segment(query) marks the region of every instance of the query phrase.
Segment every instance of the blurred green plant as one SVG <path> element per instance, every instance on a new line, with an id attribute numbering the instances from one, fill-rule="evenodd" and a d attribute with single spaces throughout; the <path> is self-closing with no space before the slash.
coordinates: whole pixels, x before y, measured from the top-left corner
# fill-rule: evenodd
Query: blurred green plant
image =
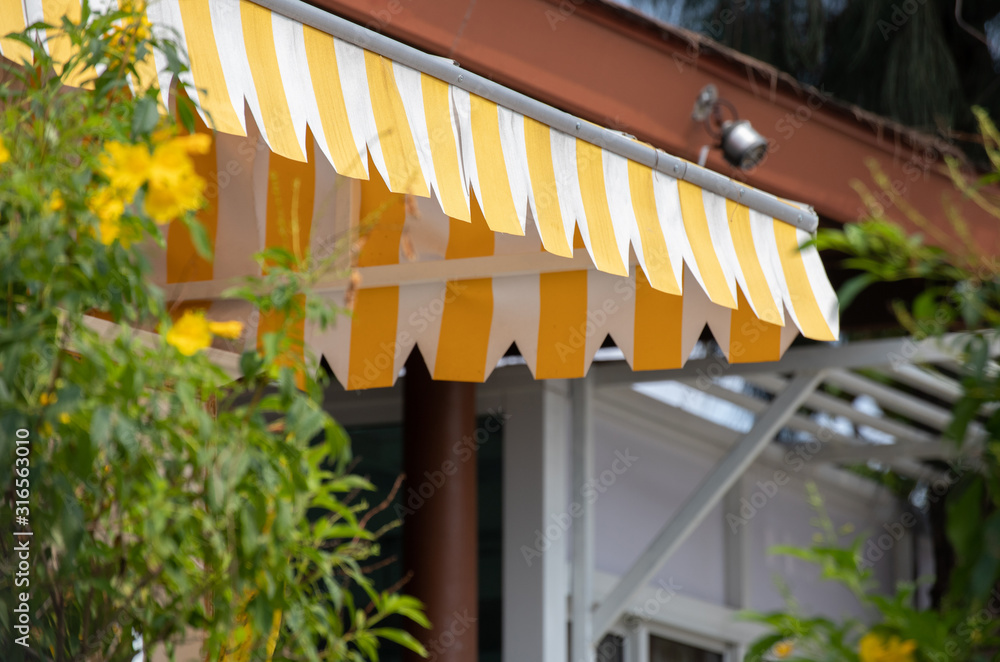
<path id="1" fill-rule="evenodd" d="M 367 504 L 351 496 L 372 486 L 350 471 L 350 446 L 343 429 L 320 407 L 323 383 L 310 373 L 294 339 L 280 329 L 263 336 L 260 348 L 242 352 L 236 378 L 211 361 L 207 350 L 214 337 L 235 338 L 243 332 L 240 321 L 211 321 L 194 311 L 173 320 L 162 290 L 151 283 L 151 267 L 138 243 L 164 245 L 168 223 L 185 223 L 201 256 L 211 257 L 210 242 L 193 214 L 203 203 L 204 182 L 194 170 L 190 155 L 205 150 L 207 135 L 195 133 L 195 110 L 183 94 L 176 94 L 176 120 L 164 113 L 157 89 L 139 86 L 154 48 L 162 52 L 174 78 L 185 71 L 185 58 L 170 39 L 154 35 L 138 3 L 120 2 L 121 9 L 97 14 L 85 1 L 78 21 L 64 18 L 59 25 L 36 24 L 7 38 L 31 58 L 4 66 L 0 93 L 0 461 L 0 485 L 5 503 L 0 515 L 0 647 L 8 654 L 36 660 L 131 660 L 139 637 L 147 653 L 163 645 L 171 655 L 176 644 L 192 634 L 203 637 L 205 659 L 376 660 L 383 639 L 427 655 L 413 637 L 384 623 L 393 614 L 428 626 L 417 599 L 393 592 L 376 592 L 361 565 L 378 552 L 377 533 L 365 529 Z M 324 325 L 337 314 L 310 293 L 328 263 L 278 248 L 257 255 L 265 275 L 231 292 L 267 313 Z M 26 530 L 15 514 L 30 521 L 30 569 L 15 584 L 14 530 Z M 55 62 L 42 42 L 68 44 L 69 60 Z M 31 593 L 27 625 L 14 612 L 22 592 Z M 27 460 L 15 454 L 15 437 L 30 438 Z M 100 332 L 92 316 L 110 319 L 112 333 Z M 159 328 L 159 335 L 137 330 Z"/>
<path id="2" fill-rule="evenodd" d="M 810 493 L 821 531 L 817 544 L 807 548 L 780 548 L 775 551 L 820 565 L 822 577 L 845 585 L 875 618 L 870 628 L 855 620 L 836 621 L 804 616 L 792 600 L 788 611 L 752 616 L 774 630 L 755 644 L 748 659 L 855 660 L 995 661 L 1000 650 L 1000 627 L 995 600 L 1000 582 L 1000 406 L 1000 373 L 994 360 L 1000 329 L 1000 267 L 992 247 L 977 246 L 954 201 L 945 201 L 944 213 L 954 232 L 946 233 L 905 200 L 875 163 L 869 164 L 879 195 L 860 182 L 853 183 L 871 214 L 867 220 L 838 229 L 822 229 L 813 243 L 820 249 L 847 254 L 842 265 L 859 272 L 839 290 L 841 307 L 847 307 L 862 290 L 876 282 L 919 280 L 925 287 L 912 302 L 894 301 L 892 305 L 900 324 L 917 338 L 940 337 L 955 330 L 967 333 L 950 340 L 963 358 L 960 367 L 961 396 L 952 406 L 953 418 L 943 435 L 962 451 L 951 464 L 951 475 L 958 477 L 944 498 L 946 537 L 955 554 L 955 566 L 936 569 L 947 576 L 947 592 L 936 609 L 920 611 L 912 608 L 913 585 L 900 585 L 892 597 L 880 596 L 869 568 L 859 565 L 861 538 L 844 543 L 824 513 L 814 487 Z M 958 193 L 1000 221 L 1000 200 L 993 185 L 1000 181 L 1000 135 L 985 111 L 974 108 L 992 172 L 971 178 L 952 157 L 944 162 Z M 886 217 L 885 201 L 933 239 L 929 245 L 922 234 L 910 235 Z"/>
<path id="3" fill-rule="evenodd" d="M 892 305 L 900 324 L 917 338 L 940 337 L 951 331 L 968 331 L 958 347 L 964 359 L 961 365 L 961 397 L 952 405 L 953 418 L 944 435 L 961 449 L 975 456 L 977 471 L 957 471 L 961 478 L 946 497 L 948 539 L 958 556 L 949 578 L 949 605 L 980 607 L 1000 582 L 1000 406 L 1000 374 L 994 360 L 1000 327 L 1000 266 L 995 246 L 978 246 L 954 202 L 945 200 L 943 212 L 954 232 L 947 233 L 906 202 L 877 167 L 872 165 L 873 177 L 882 194 L 876 197 L 865 185 L 855 183 L 872 216 L 862 223 L 845 225 L 842 230 L 822 229 L 815 242 L 818 248 L 847 254 L 843 266 L 859 271 L 840 291 L 841 305 L 846 307 L 858 292 L 873 283 L 918 279 L 925 286 L 912 302 L 894 301 Z M 973 202 L 1000 223 L 1000 200 L 995 185 L 1000 179 L 1000 133 L 983 108 L 974 108 L 985 150 L 993 170 L 974 177 L 963 172 L 956 158 L 948 157 L 944 163 L 961 197 Z M 909 235 L 887 217 L 879 198 L 903 213 L 910 222 L 928 234 L 934 243 L 929 245 L 922 233 Z"/>
<path id="4" fill-rule="evenodd" d="M 749 662 L 768 660 L 786 660 L 790 662 L 984 662 L 995 658 L 987 651 L 1000 644 L 1000 636 L 993 618 L 987 609 L 972 611 L 955 608 L 937 612 L 913 607 L 914 583 L 899 583 L 893 595 L 886 595 L 874 576 L 870 564 L 863 563 L 862 547 L 868 538 L 865 534 L 850 538 L 854 528 L 848 525 L 837 528 L 828 515 L 816 486 L 809 482 L 807 489 L 809 502 L 817 516 L 811 521 L 818 530 L 808 547 L 775 546 L 770 553 L 791 557 L 818 566 L 821 579 L 837 583 L 848 589 L 866 611 L 867 619 L 847 618 L 840 620 L 806 614 L 785 585 L 781 587 L 787 603 L 787 609 L 766 613 L 743 611 L 742 618 L 764 624 L 770 631 L 750 645 L 745 659 Z"/>

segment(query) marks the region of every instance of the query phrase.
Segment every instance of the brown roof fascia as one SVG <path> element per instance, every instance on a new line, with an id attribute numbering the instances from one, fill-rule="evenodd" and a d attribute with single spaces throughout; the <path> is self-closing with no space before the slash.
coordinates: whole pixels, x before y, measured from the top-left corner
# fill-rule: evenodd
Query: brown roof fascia
<path id="1" fill-rule="evenodd" d="M 770 193 L 813 205 L 822 217 L 843 223 L 857 220 L 865 211 L 854 185 L 859 182 L 876 191 L 868 163 L 877 163 L 907 205 L 919 210 L 943 231 L 952 234 L 941 199 L 957 201 L 977 244 L 991 254 L 999 253 L 1000 223 L 971 203 L 962 202 L 944 168 L 942 155 L 958 155 L 947 143 L 836 100 L 759 61 L 722 46 L 698 34 L 651 20 L 619 4 L 592 0 L 310 0 L 318 6 L 425 51 L 455 59 L 462 67 L 595 123 L 626 132 L 682 158 L 696 159 L 700 147 L 712 139 L 690 116 L 697 92 L 709 82 L 773 143 L 767 159 L 750 173 L 733 169 L 712 149 L 707 166 Z M 915 229 L 886 195 L 879 195 L 889 214 L 911 229 Z"/>

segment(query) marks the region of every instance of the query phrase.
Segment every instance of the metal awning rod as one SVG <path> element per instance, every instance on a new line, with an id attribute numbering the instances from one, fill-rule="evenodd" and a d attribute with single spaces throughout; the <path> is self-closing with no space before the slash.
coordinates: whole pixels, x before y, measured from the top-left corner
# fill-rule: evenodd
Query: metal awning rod
<path id="1" fill-rule="evenodd" d="M 732 180 L 717 172 L 701 167 L 611 130 L 596 125 L 463 69 L 448 59 L 426 53 L 330 13 L 297 0 L 253 0 L 256 4 L 420 71 L 501 105 L 554 128 L 675 178 L 684 180 L 809 232 L 814 232 L 818 226 L 818 217 L 812 209 L 797 207 L 772 195 Z"/>

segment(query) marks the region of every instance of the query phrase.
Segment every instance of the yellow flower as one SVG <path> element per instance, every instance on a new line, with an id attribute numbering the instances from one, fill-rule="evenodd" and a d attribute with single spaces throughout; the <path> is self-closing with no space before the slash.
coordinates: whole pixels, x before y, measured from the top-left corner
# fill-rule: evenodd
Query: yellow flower
<path id="1" fill-rule="evenodd" d="M 212 334 L 225 338 L 232 339 L 238 339 L 242 333 L 243 329 L 243 324 L 238 321 L 228 321 L 226 322 L 209 322 L 209 329 Z"/>
<path id="2" fill-rule="evenodd" d="M 149 177 L 151 158 L 148 148 L 142 144 L 129 144 L 112 141 L 105 145 L 105 151 L 101 158 L 101 171 L 107 177 L 112 188 L 120 192 L 122 196 L 128 203 Z"/>
<path id="3" fill-rule="evenodd" d="M 237 338 L 242 331 L 242 325 L 239 321 L 219 322 L 212 322 L 206 319 L 203 311 L 186 311 L 167 333 L 166 338 L 167 343 L 175 347 L 185 356 L 191 356 L 210 345 L 213 334 L 229 338 Z"/>
<path id="4" fill-rule="evenodd" d="M 205 180 L 196 173 L 190 154 L 194 153 L 205 154 L 210 148 L 212 138 L 202 133 L 168 139 L 158 145 L 153 152 L 149 175 L 149 186 L 145 201 L 146 212 L 159 224 L 168 223 L 184 213 L 200 208 L 204 202 L 203 194 L 206 184 Z"/>
<path id="5" fill-rule="evenodd" d="M 6 163 L 10 158 L 10 153 L 5 144 L 2 138 L 0 138 L 0 164 Z"/>
<path id="6" fill-rule="evenodd" d="M 59 419 L 60 423 L 65 424 L 63 425 L 69 424 L 71 419 L 69 414 L 65 412 L 59 414 Z"/>
<path id="7" fill-rule="evenodd" d="M 39 396 L 39 401 L 42 406 L 47 406 L 56 402 L 58 399 L 57 395 L 45 392 Z"/>
<path id="8" fill-rule="evenodd" d="M 100 241 L 105 245 L 111 245 L 115 240 L 119 240 L 124 248 L 128 248 L 135 237 L 133 232 L 129 232 L 123 225 L 121 220 L 125 207 L 125 203 L 115 190 L 106 187 L 99 190 L 88 198 L 88 207 L 99 219 Z"/>
<path id="9" fill-rule="evenodd" d="M 57 189 L 53 191 L 45 205 L 46 211 L 51 212 L 59 211 L 65 208 L 65 203 L 60 190 Z"/>
<path id="10" fill-rule="evenodd" d="M 773 652 L 776 657 L 780 659 L 785 659 L 794 651 L 794 645 L 790 640 L 785 640 L 774 645 Z"/>
<path id="11" fill-rule="evenodd" d="M 862 662 L 913 662 L 914 658 L 913 654 L 916 648 L 916 642 L 912 640 L 903 641 L 897 636 L 892 636 L 887 640 L 879 634 L 869 632 L 859 641 L 859 657 Z"/>

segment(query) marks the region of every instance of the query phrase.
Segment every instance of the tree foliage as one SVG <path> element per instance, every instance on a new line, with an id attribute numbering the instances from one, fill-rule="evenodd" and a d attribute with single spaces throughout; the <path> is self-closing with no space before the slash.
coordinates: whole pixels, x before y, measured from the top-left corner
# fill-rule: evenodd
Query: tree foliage
<path id="1" fill-rule="evenodd" d="M 349 471 L 350 445 L 342 429 L 320 406 L 323 384 L 293 355 L 295 340 L 280 330 L 266 335 L 259 349 L 243 351 L 235 377 L 211 361 L 204 348 L 216 337 L 238 337 L 242 321 L 207 320 L 197 312 L 175 318 L 162 290 L 152 284 L 150 263 L 141 246 L 163 245 L 169 223 L 184 223 L 203 256 L 211 254 L 207 235 L 195 218 L 205 184 L 192 169 L 190 154 L 202 149 L 190 103 L 176 94 L 178 121 L 164 112 L 157 90 L 138 87 L 153 48 L 165 54 L 174 77 L 185 71 L 185 59 L 167 35 L 154 35 L 134 3 L 118 3 L 125 9 L 94 14 L 85 1 L 79 21 L 34 25 L 12 39 L 30 49 L 31 61 L 4 66 L 0 98 L 0 470 L 4 507 L 0 513 L 0 644 L 7 653 L 37 660 L 129 660 L 138 636 L 146 650 L 173 645 L 193 632 L 204 636 L 207 658 L 376 660 L 381 639 L 424 652 L 408 634 L 384 625 L 392 614 L 428 624 L 415 598 L 373 590 L 362 563 L 379 550 L 373 533 L 365 528 L 367 504 L 350 496 L 371 486 Z M 280 249 L 257 255 L 265 275 L 232 292 L 266 312 L 326 324 L 337 314 L 310 293 L 326 263 Z M 31 531 L 26 566 L 14 552 L 12 531 Z M 42 43 L 69 44 L 70 60 L 54 61 Z M 28 614 L 20 614 L 22 592 L 30 595 Z M 24 438 L 29 453 L 18 455 L 16 440 Z M 103 332 L 95 317 L 111 321 Z"/>

